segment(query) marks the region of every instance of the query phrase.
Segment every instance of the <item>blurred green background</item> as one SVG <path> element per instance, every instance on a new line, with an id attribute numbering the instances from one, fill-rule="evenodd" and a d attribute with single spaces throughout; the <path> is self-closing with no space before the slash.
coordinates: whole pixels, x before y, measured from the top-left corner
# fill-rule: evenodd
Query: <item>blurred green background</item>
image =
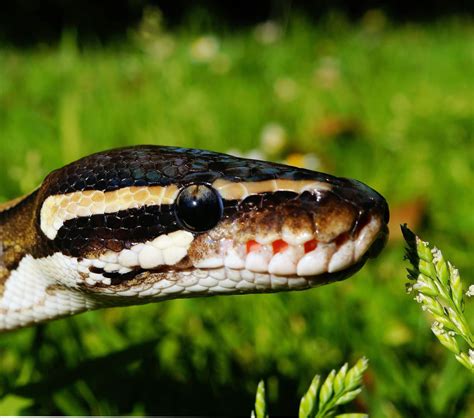
<path id="1" fill-rule="evenodd" d="M 258 379 L 266 378 L 271 413 L 295 415 L 300 398 L 315 373 L 323 373 L 365 354 L 371 363 L 355 408 L 377 417 L 472 417 L 474 413 L 474 386 L 472 378 L 436 341 L 429 328 L 430 320 L 405 291 L 406 264 L 397 224 L 405 222 L 420 235 L 442 249 L 446 257 L 457 265 L 467 283 L 472 283 L 474 234 L 474 24 L 469 18 L 448 18 L 418 24 L 393 23 L 377 9 L 349 22 L 342 14 L 328 14 L 315 24 L 294 13 L 282 23 L 272 21 L 236 30 L 210 27 L 202 17 L 167 31 L 158 9 L 149 9 L 121 42 L 80 45 L 73 30 L 65 31 L 57 44 L 43 44 L 21 49 L 4 44 L 0 49 L 0 202 L 33 190 L 51 170 L 87 154 L 112 147 L 148 143 L 242 152 L 306 165 L 338 175 L 353 177 L 370 184 L 387 198 L 393 213 L 392 239 L 383 254 L 350 280 L 310 291 L 267 295 L 233 296 L 164 302 L 150 305 L 93 312 L 0 336 L 0 414 L 189 414 L 249 415 Z M 472 303 L 466 307 L 468 319 L 474 314 Z"/>

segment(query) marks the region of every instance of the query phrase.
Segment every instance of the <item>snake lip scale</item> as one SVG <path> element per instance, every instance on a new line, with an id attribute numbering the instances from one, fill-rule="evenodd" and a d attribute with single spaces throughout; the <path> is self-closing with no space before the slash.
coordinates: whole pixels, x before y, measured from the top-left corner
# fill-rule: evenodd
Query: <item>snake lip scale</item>
<path id="1" fill-rule="evenodd" d="M 369 257 L 377 257 L 387 240 L 389 211 L 385 199 L 373 189 L 358 181 L 274 163 L 245 159 L 203 150 L 158 146 L 138 146 L 105 151 L 83 158 L 49 174 L 38 189 L 25 197 L 0 205 L 0 331 L 6 331 L 98 308 L 138 304 L 176 298 L 307 289 L 347 278 L 360 269 Z"/>

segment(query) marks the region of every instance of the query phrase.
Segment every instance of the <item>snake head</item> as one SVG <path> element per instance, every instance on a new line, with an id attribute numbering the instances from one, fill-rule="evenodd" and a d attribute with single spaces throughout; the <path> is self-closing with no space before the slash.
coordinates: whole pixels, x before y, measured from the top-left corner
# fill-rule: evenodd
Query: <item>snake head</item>
<path id="1" fill-rule="evenodd" d="M 141 146 L 103 152 L 86 157 L 51 173 L 18 211 L 9 209 L 3 217 L 4 226 L 17 218 L 28 219 L 28 228 L 16 238 L 23 248 L 14 265 L 3 266 L 9 274 L 0 290 L 0 330 L 2 326 L 2 310 L 20 307 L 28 313 L 26 317 L 18 314 L 9 328 L 100 307 L 135 304 L 173 298 L 223 294 L 235 294 L 304 289 L 347 278 L 361 268 L 368 258 L 377 256 L 385 244 L 388 232 L 388 207 L 383 197 L 371 188 L 357 181 L 274 163 L 245 159 L 207 151 L 169 147 Z M 19 289 L 26 289 L 28 282 L 38 290 L 27 304 Z"/>

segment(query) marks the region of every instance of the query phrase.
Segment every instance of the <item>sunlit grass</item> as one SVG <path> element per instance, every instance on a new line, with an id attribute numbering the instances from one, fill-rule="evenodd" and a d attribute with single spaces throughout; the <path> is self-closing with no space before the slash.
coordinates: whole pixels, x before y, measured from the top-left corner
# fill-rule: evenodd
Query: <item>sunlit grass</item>
<path id="1" fill-rule="evenodd" d="M 61 45 L 24 51 L 0 48 L 0 196 L 5 200 L 30 191 L 49 171 L 86 154 L 111 147 L 146 143 L 198 147 L 221 151 L 236 149 L 245 152 L 258 148 L 268 126 L 282 127 L 286 138 L 284 153 L 313 152 L 326 172 L 362 179 L 386 196 L 394 214 L 400 204 L 420 199 L 426 202 L 421 225 L 423 236 L 440 246 L 448 258 L 455 260 L 461 271 L 471 271 L 474 240 L 473 156 L 474 152 L 474 29 L 470 23 L 443 22 L 426 26 L 398 27 L 348 24 L 336 19 L 315 27 L 299 20 L 266 35 L 263 28 L 224 35 L 179 30 L 169 34 L 150 22 L 147 33 L 134 34 L 126 44 L 78 48 L 72 34 L 65 34 Z M 364 355 L 371 359 L 363 406 L 374 416 L 468 416 L 473 414 L 472 378 L 431 339 L 428 322 L 405 295 L 402 242 L 394 240 L 380 258 L 348 281 L 309 292 L 172 301 L 153 305 L 95 312 L 0 336 L 0 398 L 0 408 L 8 403 L 9 413 L 140 414 L 248 413 L 253 403 L 255 382 L 265 376 L 271 409 L 281 414 L 295 414 L 293 409 L 312 376 Z M 473 314 L 472 306 L 466 306 L 466 315 Z"/>

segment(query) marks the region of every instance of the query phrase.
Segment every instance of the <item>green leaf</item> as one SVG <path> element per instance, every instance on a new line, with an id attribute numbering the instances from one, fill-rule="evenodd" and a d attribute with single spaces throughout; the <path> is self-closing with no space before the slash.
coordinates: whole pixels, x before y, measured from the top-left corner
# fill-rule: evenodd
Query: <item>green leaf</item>
<path id="1" fill-rule="evenodd" d="M 33 400 L 14 395 L 8 395 L 0 400 L 0 410 L 3 415 L 15 416 L 19 415 L 23 415 L 22 411 L 26 408 L 32 405 Z"/>
<path id="2" fill-rule="evenodd" d="M 357 388 L 357 389 L 347 392 L 341 396 L 336 399 L 335 405 L 341 405 L 349 402 L 353 400 L 362 390 L 362 388 Z"/>
<path id="3" fill-rule="evenodd" d="M 464 312 L 463 295 L 463 288 L 459 272 L 457 269 L 448 262 L 450 273 L 451 281 L 452 296 L 456 306 L 460 312 Z"/>
<path id="4" fill-rule="evenodd" d="M 334 378 L 336 373 L 333 369 L 329 374 L 321 388 L 319 398 L 319 410 L 323 410 L 331 398 L 333 394 L 333 386 Z"/>
<path id="5" fill-rule="evenodd" d="M 349 364 L 345 363 L 338 372 L 335 377 L 333 386 L 335 395 L 336 395 L 342 392 L 344 388 L 345 378 L 347 373 L 348 365 Z"/>
<path id="6" fill-rule="evenodd" d="M 366 414 L 362 413 L 348 413 L 344 414 L 336 415 L 335 418 L 366 418 L 370 417 Z"/>
<path id="7" fill-rule="evenodd" d="M 299 418 L 308 418 L 313 416 L 315 412 L 316 400 L 320 382 L 320 375 L 315 375 L 305 395 L 301 398 L 299 410 L 299 415 L 298 413 Z"/>
<path id="8" fill-rule="evenodd" d="M 263 380 L 261 380 L 258 385 L 256 394 L 255 405 L 255 409 L 256 410 L 252 411 L 252 416 L 254 416 L 257 418 L 266 418 L 267 416 L 266 404 L 265 391 L 265 385 Z"/>
<path id="9" fill-rule="evenodd" d="M 367 370 L 368 366 L 368 358 L 363 357 L 357 361 L 357 362 L 348 372 L 345 379 L 345 391 L 349 391 L 353 390 L 359 386 L 362 379 L 363 373 Z"/>

